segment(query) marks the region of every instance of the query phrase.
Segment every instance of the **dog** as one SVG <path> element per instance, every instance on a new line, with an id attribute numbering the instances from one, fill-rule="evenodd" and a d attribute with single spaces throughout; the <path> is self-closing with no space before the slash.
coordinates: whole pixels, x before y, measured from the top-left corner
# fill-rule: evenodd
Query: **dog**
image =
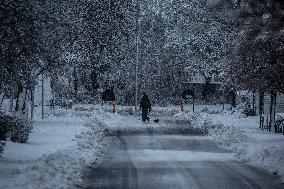
<path id="1" fill-rule="evenodd" d="M 159 119 L 155 119 L 154 121 L 155 123 L 159 123 Z"/>

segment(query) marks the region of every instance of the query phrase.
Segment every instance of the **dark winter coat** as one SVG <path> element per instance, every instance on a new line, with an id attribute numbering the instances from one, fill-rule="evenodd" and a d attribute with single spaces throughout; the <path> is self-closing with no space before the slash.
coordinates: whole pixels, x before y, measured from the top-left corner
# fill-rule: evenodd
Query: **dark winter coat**
<path id="1" fill-rule="evenodd" d="M 151 104 L 149 99 L 147 95 L 144 95 L 141 100 L 140 103 L 140 109 L 142 109 L 142 111 L 148 111 L 146 112 L 151 111 Z"/>
<path id="2" fill-rule="evenodd" d="M 102 95 L 102 100 L 105 101 L 115 101 L 115 97 L 114 93 L 112 89 L 108 89 L 104 91 Z"/>

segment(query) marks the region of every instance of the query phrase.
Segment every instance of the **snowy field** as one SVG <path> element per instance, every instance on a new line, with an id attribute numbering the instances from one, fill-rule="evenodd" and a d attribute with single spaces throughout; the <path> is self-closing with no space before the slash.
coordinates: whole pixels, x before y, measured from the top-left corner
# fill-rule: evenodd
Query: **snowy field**
<path id="1" fill-rule="evenodd" d="M 5 148 L 0 161 L 0 188 L 14 189 L 15 188 L 27 189 L 48 188 L 72 188 L 72 186 L 81 184 L 81 170 L 90 164 L 96 162 L 103 151 L 103 146 L 102 142 L 103 132 L 102 128 L 87 121 L 94 113 L 89 109 L 82 111 L 79 107 L 72 110 L 56 110 L 55 115 L 47 114 L 45 120 L 35 120 L 34 127 L 27 144 L 12 143 L 6 140 Z"/>

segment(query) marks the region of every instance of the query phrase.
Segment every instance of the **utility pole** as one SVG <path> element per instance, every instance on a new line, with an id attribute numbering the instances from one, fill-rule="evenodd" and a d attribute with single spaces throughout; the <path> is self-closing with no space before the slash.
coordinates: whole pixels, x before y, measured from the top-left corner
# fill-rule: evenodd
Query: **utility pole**
<path id="1" fill-rule="evenodd" d="M 42 84 L 41 82 L 42 86 L 42 119 L 44 119 L 44 75 L 42 72 Z"/>
<path id="2" fill-rule="evenodd" d="M 137 0 L 136 21 L 136 52 L 135 69 L 135 111 L 137 111 L 138 97 L 138 70 L 139 54 L 139 20 L 140 8 L 140 4 L 139 0 Z"/>
<path id="3" fill-rule="evenodd" d="M 31 119 L 33 122 L 34 118 L 34 88 L 32 88 L 31 93 Z"/>
<path id="4" fill-rule="evenodd" d="M 52 110 L 53 108 L 53 115 L 55 113 L 55 109 L 56 97 L 56 93 L 57 92 L 53 91 L 53 100 L 52 98 L 53 103 L 52 106 L 53 104 Z"/>
<path id="5" fill-rule="evenodd" d="M 225 91 L 224 87 L 223 85 L 222 96 L 222 111 L 223 109 L 222 114 L 223 115 L 225 108 L 225 93 L 224 89 Z"/>

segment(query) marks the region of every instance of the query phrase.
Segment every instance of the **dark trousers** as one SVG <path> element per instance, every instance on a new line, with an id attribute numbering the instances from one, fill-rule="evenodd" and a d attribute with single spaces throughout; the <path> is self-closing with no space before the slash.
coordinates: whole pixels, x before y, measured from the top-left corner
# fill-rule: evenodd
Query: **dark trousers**
<path id="1" fill-rule="evenodd" d="M 143 109 L 145 110 L 143 110 L 142 108 L 142 120 L 144 123 L 147 119 L 149 122 L 148 117 L 148 110 Z"/>

